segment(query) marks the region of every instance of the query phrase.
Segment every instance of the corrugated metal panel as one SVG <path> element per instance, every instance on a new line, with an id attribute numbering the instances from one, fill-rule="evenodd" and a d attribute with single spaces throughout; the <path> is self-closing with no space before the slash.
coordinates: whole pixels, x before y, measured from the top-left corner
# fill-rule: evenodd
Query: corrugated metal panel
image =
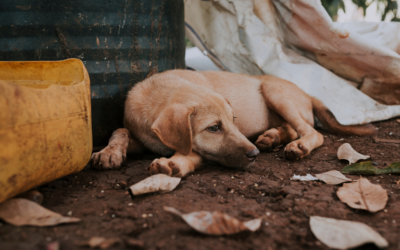
<path id="1" fill-rule="evenodd" d="M 37 0 L 1 0 L 0 5 L 0 60 L 17 61 L 22 60 L 59 60 L 69 58 L 78 58 L 83 61 L 90 75 L 92 100 L 93 134 L 95 146 L 106 145 L 113 130 L 123 126 L 123 109 L 126 93 L 134 84 L 157 72 L 185 67 L 184 58 L 185 49 L 184 34 L 184 8 L 182 0 L 165 1 L 161 0 L 93 0 L 79 1 L 75 0 L 63 1 Z"/>

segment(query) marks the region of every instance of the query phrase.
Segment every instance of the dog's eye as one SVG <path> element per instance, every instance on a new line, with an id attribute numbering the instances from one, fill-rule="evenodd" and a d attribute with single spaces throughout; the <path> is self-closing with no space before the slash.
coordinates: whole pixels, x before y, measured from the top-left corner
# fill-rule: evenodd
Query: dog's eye
<path id="1" fill-rule="evenodd" d="M 211 126 L 206 129 L 209 130 L 211 132 L 217 132 L 219 130 L 219 126 L 217 125 L 213 125 L 215 126 Z"/>

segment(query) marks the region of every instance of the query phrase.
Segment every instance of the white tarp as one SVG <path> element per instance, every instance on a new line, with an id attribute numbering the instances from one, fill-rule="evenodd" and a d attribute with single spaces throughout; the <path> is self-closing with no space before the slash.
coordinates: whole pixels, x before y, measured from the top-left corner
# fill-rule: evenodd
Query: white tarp
<path id="1" fill-rule="evenodd" d="M 318 98 L 332 111 L 341 124 L 360 124 L 387 119 L 400 115 L 400 105 L 383 105 L 373 100 L 394 104 L 400 104 L 400 57 L 398 53 L 400 49 L 400 23 L 333 23 L 318 0 L 229 0 L 211 1 L 185 0 L 186 36 L 222 70 L 256 75 L 269 74 L 291 81 L 309 94 Z"/>

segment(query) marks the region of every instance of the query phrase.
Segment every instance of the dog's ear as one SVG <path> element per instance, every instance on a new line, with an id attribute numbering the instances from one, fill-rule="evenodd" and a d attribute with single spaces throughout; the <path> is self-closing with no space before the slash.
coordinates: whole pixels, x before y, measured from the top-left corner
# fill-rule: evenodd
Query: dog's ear
<path id="1" fill-rule="evenodd" d="M 179 104 L 175 104 L 164 109 L 160 114 L 154 123 L 152 124 L 151 128 L 157 135 L 160 140 L 167 146 L 184 155 L 186 155 L 190 153 L 192 149 L 192 130 L 190 122 L 190 116 L 194 110 Z"/>

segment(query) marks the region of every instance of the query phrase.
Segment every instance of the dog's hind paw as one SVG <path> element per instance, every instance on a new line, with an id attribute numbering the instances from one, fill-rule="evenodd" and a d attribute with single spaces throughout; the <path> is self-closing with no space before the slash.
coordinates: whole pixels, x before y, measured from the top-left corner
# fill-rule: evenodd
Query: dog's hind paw
<path id="1" fill-rule="evenodd" d="M 122 151 L 117 148 L 112 148 L 109 146 L 98 152 L 93 153 L 90 160 L 90 164 L 92 168 L 97 169 L 115 169 L 120 167 L 125 159 L 126 159 L 126 155 L 121 152 Z"/>
<path id="2" fill-rule="evenodd" d="M 279 134 L 277 131 L 277 129 L 271 129 L 261 134 L 263 135 L 260 135 L 255 143 L 256 147 L 261 151 L 270 151 L 274 148 L 280 145 L 280 139 Z"/>
<path id="3" fill-rule="evenodd" d="M 148 168 L 150 175 L 160 174 L 165 174 L 171 176 L 181 177 L 182 176 L 181 169 L 180 165 L 176 162 L 170 159 L 165 158 L 161 158 L 159 159 L 155 159 Z"/>
<path id="4" fill-rule="evenodd" d="M 286 146 L 284 150 L 285 152 L 285 157 L 290 160 L 295 160 L 300 159 L 309 154 L 309 150 L 308 149 L 300 140 L 297 140 L 290 143 Z"/>

